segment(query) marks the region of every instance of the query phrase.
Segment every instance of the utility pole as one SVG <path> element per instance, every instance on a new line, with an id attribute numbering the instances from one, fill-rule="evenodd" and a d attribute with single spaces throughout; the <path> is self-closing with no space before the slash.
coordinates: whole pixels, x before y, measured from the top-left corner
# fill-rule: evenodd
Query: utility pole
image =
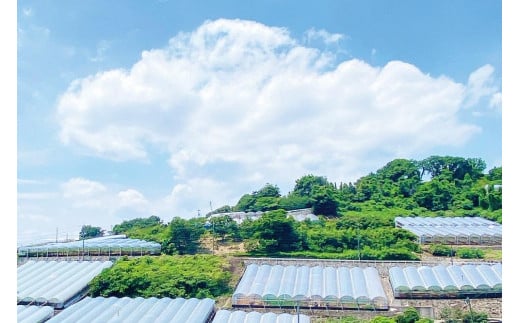
<path id="1" fill-rule="evenodd" d="M 215 254 L 215 228 L 214 221 L 212 221 L 212 244 L 213 254 Z M 212 201 L 210 201 L 210 206 L 211 216 L 213 215 L 212 212 L 213 212 L 212 205 Z"/>
<path id="2" fill-rule="evenodd" d="M 467 305 L 468 303 L 470 313 L 470 317 L 471 323 L 473 323 L 474 322 L 472 310 L 470 300 L 468 296 L 465 301 L 466 303 Z"/>
<path id="3" fill-rule="evenodd" d="M 359 229 L 359 225 L 358 223 L 357 232 L 357 241 L 358 257 L 358 262 L 360 265 L 360 240 Z"/>

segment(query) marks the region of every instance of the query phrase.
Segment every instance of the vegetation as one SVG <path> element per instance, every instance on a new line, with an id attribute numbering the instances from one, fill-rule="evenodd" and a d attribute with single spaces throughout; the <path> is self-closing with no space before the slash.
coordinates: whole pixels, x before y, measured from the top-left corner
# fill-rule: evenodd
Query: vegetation
<path id="1" fill-rule="evenodd" d="M 330 183 L 325 176 L 306 175 L 296 180 L 294 189 L 283 197 L 276 185 L 268 183 L 258 190 L 242 196 L 235 206 L 222 206 L 204 217 L 189 219 L 174 217 L 167 225 L 156 216 L 125 221 L 113 228 L 115 234 L 125 234 L 129 237 L 159 242 L 163 248 L 160 257 L 122 258 L 91 282 L 90 293 L 94 296 L 216 297 L 230 293 L 230 275 L 229 264 L 224 258 L 202 254 L 201 237 L 211 236 L 215 243 L 242 242 L 245 246 L 245 255 L 254 256 L 353 259 L 404 260 L 418 260 L 422 251 L 412 233 L 394 226 L 395 216 L 480 216 L 502 223 L 502 208 L 501 167 L 492 169 L 484 175 L 485 164 L 481 159 L 433 156 L 421 161 L 398 159 L 390 162 L 375 172 L 361 178 L 354 183 Z M 443 245 L 431 245 L 427 251 L 437 256 L 456 256 L 466 258 L 481 258 L 487 256 L 482 250 L 473 248 L 453 248 Z M 394 317 L 375 317 L 371 322 L 431 322 L 410 309 Z M 319 216 L 319 220 L 298 222 L 287 216 L 287 210 L 312 208 L 313 213 Z M 257 220 L 246 219 L 238 225 L 227 213 L 231 211 L 266 212 Z M 84 236 L 94 234 L 90 225 L 82 228 Z M 369 322 L 351 318 L 340 322 Z M 474 320 L 479 317 L 474 312 Z"/>
<path id="2" fill-rule="evenodd" d="M 419 313 L 416 309 L 412 307 L 408 307 L 403 312 L 392 317 L 384 316 L 377 316 L 371 319 L 363 319 L 357 318 L 352 316 L 338 319 L 339 318 L 328 318 L 323 320 L 319 320 L 316 322 L 331 323 L 433 323 L 433 320 L 426 318 L 421 318 Z"/>
<path id="3" fill-rule="evenodd" d="M 199 298 L 210 297 L 217 297 L 231 293 L 229 264 L 225 258 L 211 255 L 177 256 L 145 256 L 131 259 L 124 257 L 118 259 L 113 266 L 104 270 L 90 282 L 89 292 L 92 297 L 100 296 L 107 297 L 113 296 L 118 297 L 167 297 L 174 298 L 179 297 L 188 298 L 195 297 Z"/>
<path id="4" fill-rule="evenodd" d="M 99 237 L 103 236 L 104 232 L 105 231 L 100 228 L 102 227 L 96 227 L 89 225 L 83 225 L 79 234 L 79 238 L 82 239 L 86 239 Z"/>

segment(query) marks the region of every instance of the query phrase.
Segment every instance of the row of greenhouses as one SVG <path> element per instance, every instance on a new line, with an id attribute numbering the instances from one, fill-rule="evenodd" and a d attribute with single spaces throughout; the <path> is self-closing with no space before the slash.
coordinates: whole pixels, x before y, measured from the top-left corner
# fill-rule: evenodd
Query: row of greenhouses
<path id="1" fill-rule="evenodd" d="M 17 268 L 17 304 L 22 305 L 32 305 L 34 304 L 51 306 L 58 309 L 66 307 L 67 305 L 84 296 L 86 290 L 90 281 L 104 269 L 112 266 L 112 261 L 32 261 L 32 260 Z"/>
<path id="2" fill-rule="evenodd" d="M 502 265 L 499 263 L 495 264 L 476 264 L 456 265 L 442 266 L 444 265 L 430 266 L 423 266 L 391 267 L 389 270 L 389 276 L 395 298 L 449 298 L 478 297 L 501 297 L 502 293 Z"/>
<path id="3" fill-rule="evenodd" d="M 252 323 L 310 323 L 311 321 L 309 316 L 302 314 L 290 314 L 286 313 L 276 314 L 271 312 L 265 313 L 260 313 L 255 311 L 247 312 L 240 310 L 236 311 L 226 310 L 218 310 L 212 322 L 213 323 L 245 323 L 243 322 Z"/>
<path id="4" fill-rule="evenodd" d="M 18 256 L 23 257 L 67 257 L 81 255 L 109 256 L 134 255 L 151 255 L 160 254 L 161 250 L 161 246 L 159 243 L 117 236 L 118 237 L 104 237 L 81 240 L 69 242 L 63 242 L 51 243 L 35 246 L 23 246 L 18 248 Z"/>
<path id="5" fill-rule="evenodd" d="M 395 226 L 409 231 L 416 235 L 419 243 L 426 244 L 434 243 L 451 244 L 462 244 L 467 245 L 471 244 L 484 245 L 500 245 L 502 242 L 502 226 L 495 222 L 479 217 L 395 217 Z"/>
<path id="6" fill-rule="evenodd" d="M 139 297 L 133 298 L 125 297 L 121 298 L 113 297 L 85 297 L 85 298 L 58 313 L 54 314 L 53 308 L 48 306 L 18 305 L 18 322 L 30 323 L 39 322 L 55 323 L 59 322 L 92 323 L 130 322 L 135 323 L 155 323 L 178 322 L 203 323 L 311 323 L 310 316 L 302 314 L 274 313 L 270 312 L 262 313 L 251 311 L 234 310 L 226 309 L 216 310 L 215 300 L 207 298 L 202 299 L 192 298 L 145 298 Z"/>
<path id="7" fill-rule="evenodd" d="M 375 267 L 355 267 L 291 266 L 249 264 L 244 273 L 232 296 L 232 306 L 265 307 L 293 307 L 298 306 L 310 308 L 376 309 L 388 309 L 388 300 L 385 294 L 379 274 Z"/>

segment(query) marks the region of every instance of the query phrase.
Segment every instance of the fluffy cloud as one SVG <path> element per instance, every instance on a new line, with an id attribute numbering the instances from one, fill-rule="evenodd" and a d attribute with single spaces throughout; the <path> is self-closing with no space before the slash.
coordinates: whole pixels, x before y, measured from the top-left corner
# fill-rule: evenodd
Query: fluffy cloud
<path id="1" fill-rule="evenodd" d="M 501 94 L 494 78 L 494 68 L 490 65 L 484 65 L 469 75 L 466 91 L 466 99 L 465 106 L 470 107 L 475 105 L 483 98 L 487 98 L 489 101 L 489 107 L 496 108 L 501 106 Z"/>
<path id="2" fill-rule="evenodd" d="M 57 118 L 61 128 L 60 137 L 64 144 L 82 147 L 92 154 L 115 160 L 145 160 L 151 158 L 150 151 L 158 148 L 169 153 L 169 163 L 174 170 L 172 194 L 163 201 L 172 208 L 192 213 L 197 211 L 193 198 L 207 201 L 221 199 L 225 204 L 236 202 L 237 194 L 250 192 L 249 188 L 271 182 L 289 190 L 295 179 L 309 173 L 326 176 L 335 181 L 354 180 L 393 158 L 420 154 L 425 148 L 462 145 L 480 130 L 477 126 L 461 122 L 457 115 L 464 104 L 473 104 L 483 97 L 495 95 L 496 90 L 489 81 L 493 73 L 492 67 L 486 65 L 471 75 L 467 86 L 442 76 L 434 78 L 421 72 L 417 67 L 402 61 L 392 61 L 381 67 L 374 67 L 358 59 L 336 62 L 334 53 L 323 49 L 308 47 L 291 37 L 287 29 L 271 27 L 250 21 L 220 19 L 206 22 L 193 32 L 179 34 L 171 39 L 166 48 L 144 51 L 140 60 L 129 70 L 109 70 L 74 82 L 60 98 L 57 107 Z M 311 38 L 321 37 L 325 43 L 339 41 L 343 36 L 320 30 L 306 34 Z M 72 185 L 67 191 L 101 187 L 87 184 L 79 187 Z M 122 198 L 141 198 L 136 193 L 126 191 Z"/>

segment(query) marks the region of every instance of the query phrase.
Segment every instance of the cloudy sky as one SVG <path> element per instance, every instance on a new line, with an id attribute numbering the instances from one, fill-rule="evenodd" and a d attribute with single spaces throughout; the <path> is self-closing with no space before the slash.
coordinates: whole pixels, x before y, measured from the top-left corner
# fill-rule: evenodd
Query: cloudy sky
<path id="1" fill-rule="evenodd" d="M 353 182 L 396 158 L 422 159 L 435 155 L 483 158 L 489 169 L 502 164 L 502 2 L 483 0 L 446 1 L 386 0 L 360 1 L 265 1 L 248 4 L 243 1 L 80 1 L 18 0 L 16 24 L 17 70 L 17 244 L 76 236 L 84 223 L 109 229 L 125 220 L 156 215 L 168 223 L 175 216 L 190 218 L 224 205 L 235 205 L 240 197 L 272 182 L 285 194 L 294 188 L 295 180 L 306 174 L 323 175 L 333 182 Z"/>

